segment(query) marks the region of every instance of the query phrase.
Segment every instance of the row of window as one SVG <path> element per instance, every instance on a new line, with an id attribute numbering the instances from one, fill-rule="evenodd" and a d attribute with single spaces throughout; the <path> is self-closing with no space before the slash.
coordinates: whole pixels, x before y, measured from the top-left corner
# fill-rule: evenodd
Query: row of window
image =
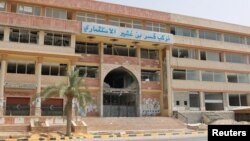
<path id="1" fill-rule="evenodd" d="M 200 51 L 200 54 L 199 54 L 197 50 L 189 48 L 173 48 L 172 51 L 172 56 L 178 58 L 186 58 L 197 59 L 199 55 L 200 55 L 200 60 L 205 60 L 214 61 L 223 62 L 224 59 L 224 62 L 237 63 L 247 64 L 248 60 L 248 59 L 247 55 L 237 54 L 235 53 L 224 53 L 212 51 Z M 225 61 L 224 58 L 224 54 L 225 54 Z M 250 60 L 250 57 L 249 58 Z"/>
<path id="2" fill-rule="evenodd" d="M 7 64 L 7 73 L 29 74 L 35 74 L 35 63 L 33 62 L 23 62 L 13 61 L 9 61 Z M 42 64 L 42 69 L 41 71 L 42 75 L 61 76 L 66 76 L 67 74 L 67 64 L 59 64 L 46 63 Z M 94 66 L 90 66 L 76 65 L 75 70 L 79 70 L 79 77 L 84 77 L 97 78 L 98 76 L 98 67 Z M 159 81 L 160 77 L 160 75 L 159 71 L 155 71 L 143 70 L 141 72 L 141 77 L 142 81 Z"/>
<path id="3" fill-rule="evenodd" d="M 198 37 L 202 39 L 215 40 L 219 41 L 223 40 L 223 41 L 232 43 L 245 44 L 250 45 L 250 37 L 247 37 L 246 40 L 246 44 L 245 41 L 245 37 L 243 36 L 231 34 L 223 34 L 224 39 L 223 37 L 222 39 L 222 33 L 215 32 L 213 31 L 199 30 L 187 28 L 181 27 L 175 27 L 171 28 L 171 33 L 175 35 L 191 37 Z"/>
<path id="4" fill-rule="evenodd" d="M 104 54 L 113 55 L 123 56 L 136 57 L 136 49 L 134 46 L 130 46 L 114 44 L 104 44 Z M 75 51 L 76 53 L 87 54 L 99 54 L 99 44 L 97 43 L 78 42 L 76 42 L 76 43 Z M 141 58 L 150 59 L 159 59 L 159 50 L 154 49 L 150 49 L 142 48 L 141 51 Z"/>
<path id="5" fill-rule="evenodd" d="M 224 72 L 219 72 L 205 71 L 201 71 L 201 80 L 204 81 L 222 82 L 237 83 L 249 83 L 249 75 L 247 74 L 236 74 L 230 73 L 226 75 L 225 74 Z M 200 71 L 196 70 L 186 70 L 174 69 L 173 72 L 173 79 L 178 80 L 195 80 L 199 81 L 200 79 Z"/>
<path id="6" fill-rule="evenodd" d="M 11 28 L 10 31 L 9 40 L 12 42 L 29 43 L 34 44 L 38 44 L 39 36 L 38 31 L 34 30 L 27 29 Z M 58 46 L 62 46 L 69 47 L 70 45 L 71 40 L 71 36 L 70 34 L 66 34 L 49 32 L 45 32 L 44 41 L 44 45 Z M 3 40 L 4 32 L 3 33 L 3 29 L 1 26 L 0 31 L 0 40 Z"/>
<path id="7" fill-rule="evenodd" d="M 228 96 L 229 103 L 228 101 L 229 106 L 250 106 L 250 102 L 248 99 L 250 98 L 250 94 L 238 94 L 232 93 L 226 94 L 228 95 L 218 92 L 204 92 L 204 98 L 205 106 L 206 110 L 223 110 L 223 96 Z M 186 109 L 184 110 L 199 110 L 200 106 L 200 96 L 199 92 L 174 92 L 174 95 L 175 107 L 182 107 Z M 215 105 L 221 105 L 217 107 Z"/>
<path id="8" fill-rule="evenodd" d="M 26 74 L 35 74 L 35 63 L 33 62 L 25 62 L 10 61 L 7 65 L 7 73 L 11 73 Z M 67 64 L 60 64 L 44 63 L 46 64 L 42 64 L 42 69 L 41 71 L 42 75 L 61 76 L 66 76 L 67 74 Z M 82 77 L 89 77 L 96 78 L 98 73 L 98 67 L 86 66 L 81 66 L 77 65 L 74 69 L 79 70 L 79 76 Z"/>

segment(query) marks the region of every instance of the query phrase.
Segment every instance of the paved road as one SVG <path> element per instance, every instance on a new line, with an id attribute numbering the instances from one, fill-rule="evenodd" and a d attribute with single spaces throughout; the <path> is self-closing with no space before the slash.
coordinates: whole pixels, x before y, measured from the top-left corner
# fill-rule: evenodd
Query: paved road
<path id="1" fill-rule="evenodd" d="M 207 141 L 207 136 L 201 135 L 187 135 L 185 136 L 179 136 L 163 137 L 139 137 L 123 138 L 107 139 L 97 139 L 85 140 L 81 139 L 77 140 L 70 140 L 73 141 Z"/>

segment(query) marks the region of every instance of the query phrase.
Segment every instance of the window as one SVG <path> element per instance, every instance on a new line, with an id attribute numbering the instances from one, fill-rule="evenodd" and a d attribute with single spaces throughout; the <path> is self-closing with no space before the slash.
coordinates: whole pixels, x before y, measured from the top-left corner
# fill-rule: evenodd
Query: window
<path id="1" fill-rule="evenodd" d="M 217 52 L 203 51 L 201 51 L 200 54 L 200 59 L 203 60 L 216 61 L 221 62 L 222 61 L 222 57 L 221 53 Z"/>
<path id="2" fill-rule="evenodd" d="M 142 70 L 141 73 L 141 80 L 144 81 L 160 81 L 159 78 L 159 71 L 154 71 Z"/>
<path id="3" fill-rule="evenodd" d="M 136 55 L 136 50 L 135 46 L 120 45 L 116 44 L 104 44 L 104 54 L 115 55 L 120 56 L 124 56 L 135 57 Z"/>
<path id="4" fill-rule="evenodd" d="M 167 28 L 165 24 L 159 23 L 150 22 L 146 22 L 146 26 L 145 24 L 146 28 L 146 30 L 158 32 L 167 32 Z"/>
<path id="5" fill-rule="evenodd" d="M 229 83 L 249 83 L 249 81 L 248 74 L 228 74 L 227 77 Z"/>
<path id="6" fill-rule="evenodd" d="M 45 63 L 46 64 L 42 64 L 42 75 L 46 75 L 59 76 L 66 76 L 67 74 L 67 64 L 59 64 Z"/>
<path id="7" fill-rule="evenodd" d="M 57 18 L 62 19 L 67 19 L 67 11 L 63 9 L 50 8 L 46 8 L 46 16 L 49 17 Z"/>
<path id="8" fill-rule="evenodd" d="M 215 111 L 222 110 L 224 109 L 223 100 L 223 95 L 222 93 L 210 92 L 205 92 L 205 106 L 206 110 L 211 111 Z"/>
<path id="9" fill-rule="evenodd" d="M 22 29 L 12 28 L 11 27 L 10 32 L 9 40 L 13 42 L 28 43 L 37 44 L 38 42 L 39 34 L 38 36 L 38 31 L 34 31 L 27 29 Z"/>
<path id="10" fill-rule="evenodd" d="M 10 61 L 9 63 L 8 61 L 7 68 L 7 73 L 11 73 L 26 74 L 35 74 L 35 63 L 33 62 L 24 62 L 14 61 Z"/>
<path id="11" fill-rule="evenodd" d="M 105 22 L 105 17 L 104 15 L 100 15 L 91 13 L 77 13 L 76 16 L 76 18 L 78 21 L 91 22 L 102 24 L 106 23 Z"/>
<path id="12" fill-rule="evenodd" d="M 248 106 L 247 99 L 248 98 L 247 94 L 229 94 L 229 105 L 232 106 Z"/>
<path id="13" fill-rule="evenodd" d="M 39 16 L 40 14 L 40 10 L 41 12 L 40 7 L 33 6 L 27 5 L 18 5 L 17 8 L 17 10 L 15 10 L 19 13 L 27 14 Z"/>
<path id="14" fill-rule="evenodd" d="M 193 49 L 178 48 L 173 48 L 172 51 L 172 55 L 173 57 L 182 58 L 190 58 L 195 59 L 196 57 L 196 51 Z"/>
<path id="15" fill-rule="evenodd" d="M 6 7 L 6 3 L 4 1 L 0 1 L 0 11 L 5 11 Z"/>
<path id="16" fill-rule="evenodd" d="M 250 37 L 249 37 L 245 40 L 247 40 L 247 45 L 250 45 Z"/>
<path id="17" fill-rule="evenodd" d="M 127 19 L 115 17 L 110 17 L 108 21 L 109 26 L 110 25 L 122 27 L 131 28 L 139 29 L 143 29 L 143 25 L 141 21 L 137 20 Z"/>
<path id="18" fill-rule="evenodd" d="M 83 66 L 77 65 L 75 69 L 75 70 L 79 70 L 79 77 L 84 77 L 97 78 L 98 76 L 98 67 L 92 66 Z"/>
<path id="19" fill-rule="evenodd" d="M 199 80 L 199 71 L 193 70 L 180 70 L 174 69 L 173 72 L 173 79 L 180 80 Z"/>
<path id="20" fill-rule="evenodd" d="M 178 101 L 176 101 L 176 105 L 179 106 L 180 104 L 180 102 Z"/>
<path id="21" fill-rule="evenodd" d="M 199 38 L 213 40 L 219 40 L 217 41 L 221 40 L 221 34 L 216 32 L 210 31 L 199 30 Z"/>
<path id="22" fill-rule="evenodd" d="M 184 105 L 187 106 L 187 101 L 184 101 Z"/>
<path id="23" fill-rule="evenodd" d="M 0 27 L 0 41 L 3 41 L 4 37 L 4 27 Z"/>
<path id="24" fill-rule="evenodd" d="M 231 53 L 227 53 L 226 56 L 226 62 L 237 63 L 241 63 L 246 64 L 247 62 L 247 56 L 246 55 L 236 54 Z"/>
<path id="25" fill-rule="evenodd" d="M 71 39 L 71 35 L 67 34 L 57 33 L 52 33 L 46 32 L 48 33 L 45 33 L 44 39 L 44 43 L 45 45 L 60 46 L 69 47 L 70 45 Z"/>
<path id="26" fill-rule="evenodd" d="M 75 53 L 91 54 L 98 54 L 99 50 L 98 52 L 99 48 L 99 44 L 98 43 L 94 43 L 80 42 L 76 42 Z"/>
<path id="27" fill-rule="evenodd" d="M 159 56 L 159 50 L 149 49 L 142 48 L 141 51 L 141 58 L 150 59 L 154 59 L 158 60 L 159 58 L 158 54 Z"/>
<path id="28" fill-rule="evenodd" d="M 192 37 L 196 37 L 196 33 L 195 29 L 192 29 L 180 27 L 174 27 L 176 28 L 172 28 L 171 31 L 172 34 L 182 36 Z"/>
<path id="29" fill-rule="evenodd" d="M 244 38 L 238 35 L 226 34 L 224 34 L 224 41 L 227 42 L 235 43 L 244 44 Z"/>
<path id="30" fill-rule="evenodd" d="M 225 82 L 225 74 L 224 73 L 216 72 L 202 71 L 202 81 L 208 81 L 221 82 Z"/>

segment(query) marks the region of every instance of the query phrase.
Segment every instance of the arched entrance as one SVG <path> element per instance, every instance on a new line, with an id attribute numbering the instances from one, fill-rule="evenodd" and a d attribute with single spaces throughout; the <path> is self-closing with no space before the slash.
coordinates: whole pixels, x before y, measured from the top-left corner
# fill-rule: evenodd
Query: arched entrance
<path id="1" fill-rule="evenodd" d="M 104 79 L 103 94 L 103 116 L 106 117 L 133 117 L 138 116 L 139 102 L 139 85 L 137 80 L 135 76 L 128 70 L 122 67 L 119 67 L 109 72 Z"/>

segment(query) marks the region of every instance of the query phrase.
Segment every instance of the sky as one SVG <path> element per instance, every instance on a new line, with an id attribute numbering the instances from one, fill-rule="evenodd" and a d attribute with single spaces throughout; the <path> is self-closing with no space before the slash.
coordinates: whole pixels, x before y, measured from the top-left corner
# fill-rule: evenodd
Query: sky
<path id="1" fill-rule="evenodd" d="M 190 16 L 197 17 L 214 20 L 219 21 L 248 26 L 250 27 L 250 0 L 97 0 L 99 1 L 108 2 L 118 4 L 126 5 L 130 6 L 143 8 L 150 9 L 167 12 L 172 13 L 185 15 Z"/>

